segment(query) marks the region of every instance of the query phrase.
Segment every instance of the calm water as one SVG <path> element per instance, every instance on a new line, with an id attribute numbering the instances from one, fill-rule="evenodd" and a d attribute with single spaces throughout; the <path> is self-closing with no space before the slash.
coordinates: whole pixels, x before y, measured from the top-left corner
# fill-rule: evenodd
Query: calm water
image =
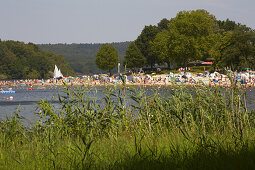
<path id="1" fill-rule="evenodd" d="M 34 113 L 32 113 L 36 110 L 38 101 L 41 99 L 46 99 L 53 102 L 57 103 L 56 97 L 54 100 L 54 96 L 57 96 L 60 90 L 56 88 L 54 89 L 49 89 L 51 88 L 45 89 L 36 89 L 31 91 L 23 89 L 14 89 L 16 88 L 12 89 L 17 92 L 14 94 L 0 94 L 0 118 L 4 118 L 11 113 L 15 112 L 19 106 L 20 114 L 29 119 L 33 119 L 34 117 Z M 9 100 L 10 96 L 12 96 L 14 100 Z"/>
<path id="2" fill-rule="evenodd" d="M 22 115 L 29 120 L 33 120 L 35 116 L 33 112 L 36 110 L 38 101 L 41 99 L 46 99 L 52 103 L 54 105 L 58 105 L 58 94 L 62 92 L 61 91 L 60 87 L 54 87 L 56 88 L 38 89 L 37 89 L 30 91 L 24 89 L 18 88 L 20 89 L 12 89 L 16 91 L 16 93 L 14 94 L 0 94 L 0 118 L 4 118 L 17 110 L 18 106 L 19 108 L 21 116 Z M 255 110 L 255 88 L 251 89 L 247 89 L 247 106 L 249 110 Z M 105 90 L 101 87 L 97 87 L 98 92 L 96 97 L 100 100 L 103 96 L 103 90 Z M 164 88 L 161 88 L 158 92 L 164 94 Z M 150 92 L 154 88 L 150 87 L 149 87 L 145 89 Z M 14 100 L 8 100 L 12 95 L 13 99 Z"/>

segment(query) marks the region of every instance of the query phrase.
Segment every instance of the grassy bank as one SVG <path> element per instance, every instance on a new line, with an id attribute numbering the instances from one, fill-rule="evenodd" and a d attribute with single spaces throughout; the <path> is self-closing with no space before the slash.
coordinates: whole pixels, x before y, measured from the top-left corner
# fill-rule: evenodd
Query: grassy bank
<path id="1" fill-rule="evenodd" d="M 254 120 L 254 111 L 246 111 L 246 97 L 244 92 L 233 84 L 231 89 L 223 90 L 219 88 L 199 87 L 189 88 L 174 85 L 174 90 L 166 90 L 164 95 L 159 95 L 156 89 L 153 94 L 148 94 L 144 88 L 127 88 L 126 86 L 106 87 L 102 99 L 95 98 L 97 90 L 89 88 L 72 90 L 66 87 L 64 94 L 59 97 L 61 107 L 57 107 L 45 100 L 41 100 L 35 113 L 39 118 L 29 126 L 22 125 L 22 119 L 17 113 L 0 122 L 0 169 L 130 169 L 252 169 L 255 165 Z"/>

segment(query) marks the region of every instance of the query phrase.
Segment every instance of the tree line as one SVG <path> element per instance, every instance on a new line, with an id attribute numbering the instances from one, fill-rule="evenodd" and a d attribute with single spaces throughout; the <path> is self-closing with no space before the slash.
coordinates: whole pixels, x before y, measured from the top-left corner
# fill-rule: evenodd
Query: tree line
<path id="1" fill-rule="evenodd" d="M 95 63 L 95 55 L 103 44 L 101 43 L 90 44 L 88 43 L 82 43 L 78 44 L 74 43 L 72 44 L 39 44 L 39 46 L 42 50 L 47 51 L 49 50 L 57 54 L 59 54 L 63 55 L 67 62 L 69 62 L 71 67 L 73 68 L 76 73 L 82 73 L 86 74 L 91 73 L 100 73 L 105 72 L 101 69 L 99 69 Z M 116 42 L 112 43 L 106 43 L 106 45 L 108 45 L 112 44 L 116 49 L 118 53 L 118 56 L 122 64 L 123 60 L 125 53 L 128 47 L 130 42 Z"/>
<path id="2" fill-rule="evenodd" d="M 26 44 L 22 42 L 14 41 L 0 41 L 0 79 L 32 79 L 45 78 L 49 78 L 53 76 L 54 67 L 55 63 L 60 69 L 64 76 L 74 75 L 74 71 L 61 55 L 57 55 L 52 52 L 48 51 L 42 51 L 37 45 L 30 43 Z"/>
<path id="3" fill-rule="evenodd" d="M 124 64 L 129 68 L 136 68 L 146 66 L 153 68 L 157 64 L 161 64 L 166 63 L 168 67 L 173 63 L 178 67 L 185 67 L 190 61 L 199 60 L 205 60 L 208 58 L 215 58 L 214 66 L 220 68 L 227 66 L 237 70 L 240 67 L 247 67 L 251 68 L 254 67 L 255 61 L 255 48 L 254 44 L 255 40 L 255 34 L 254 30 L 246 26 L 228 19 L 224 21 L 217 20 L 214 15 L 211 14 L 205 10 L 193 10 L 191 11 L 181 11 L 173 18 L 169 20 L 165 18 L 160 21 L 157 25 L 153 25 L 145 26 L 141 33 L 135 41 L 131 42 L 126 52 L 124 59 Z"/>

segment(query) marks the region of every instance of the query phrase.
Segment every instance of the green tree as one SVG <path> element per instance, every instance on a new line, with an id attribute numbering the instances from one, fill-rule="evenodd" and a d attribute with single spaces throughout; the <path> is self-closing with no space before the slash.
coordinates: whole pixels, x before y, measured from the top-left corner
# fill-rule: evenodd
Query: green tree
<path id="1" fill-rule="evenodd" d="M 63 74 L 68 75 L 72 75 L 73 71 L 63 57 L 54 54 L 50 52 L 45 52 L 41 50 L 37 45 L 31 43 L 27 44 L 22 42 L 14 41 L 2 41 L 0 44 L 0 72 L 2 77 L 6 77 L 10 79 L 14 79 L 37 78 L 49 78 L 49 71 L 54 70 L 54 65 L 60 63 L 60 69 L 67 70 L 69 71 L 69 74 L 65 74 L 63 70 Z"/>
<path id="2" fill-rule="evenodd" d="M 193 37 L 196 38 L 204 36 L 208 36 L 210 34 L 218 32 L 219 30 L 218 24 L 216 18 L 205 10 L 196 10 L 194 11 L 182 11 L 178 13 L 176 17 L 172 19 L 169 26 L 170 30 L 172 30 L 180 34 Z"/>
<path id="3" fill-rule="evenodd" d="M 169 47 L 170 45 L 170 36 L 168 31 L 167 30 L 163 30 L 163 31 L 157 34 L 157 35 L 151 44 L 151 47 L 155 55 L 157 55 L 158 61 L 158 63 L 162 63 L 166 62 L 168 66 L 169 67 L 170 67 L 170 63 L 174 61 L 174 57 L 172 52 Z"/>
<path id="4" fill-rule="evenodd" d="M 161 31 L 167 30 L 169 25 L 170 21 L 165 18 L 163 18 L 158 24 L 158 29 Z"/>
<path id="5" fill-rule="evenodd" d="M 238 26 L 240 24 L 236 24 L 235 22 L 228 19 L 225 20 L 227 21 L 223 21 L 219 20 L 218 23 L 219 27 L 221 30 L 222 31 L 231 31 L 235 30 Z"/>
<path id="6" fill-rule="evenodd" d="M 188 62 L 189 62 L 200 57 L 196 42 L 194 37 L 190 36 L 186 36 L 182 34 L 173 34 L 173 32 L 170 36 L 171 41 L 169 47 L 171 49 L 169 49 L 172 53 L 173 54 L 175 63 L 180 66 L 186 66 Z"/>
<path id="7" fill-rule="evenodd" d="M 217 58 L 216 63 L 219 67 L 229 66 L 233 69 L 237 69 L 239 67 L 237 66 L 246 67 L 253 67 L 255 64 L 255 32 L 248 27 L 241 25 L 239 25 L 235 30 L 231 31 L 225 32 L 222 40 L 221 49 L 221 55 Z"/>
<path id="8" fill-rule="evenodd" d="M 203 37 L 202 37 L 198 40 L 199 48 L 200 55 L 202 56 L 202 60 L 205 60 L 207 58 L 218 58 L 216 57 L 220 56 L 220 49 L 222 44 L 221 43 L 223 36 L 222 34 L 218 33 L 214 34 L 211 34 L 207 36 Z"/>
<path id="9" fill-rule="evenodd" d="M 107 45 L 105 44 L 100 47 L 98 52 L 96 54 L 96 61 L 95 59 L 96 64 L 100 69 L 104 70 L 108 70 L 111 75 L 111 70 L 117 66 L 117 65 L 120 61 L 119 56 L 118 58 L 118 53 L 116 49 L 113 45 Z"/>
<path id="10" fill-rule="evenodd" d="M 152 25 L 148 26 L 145 26 L 141 33 L 135 41 L 136 46 L 138 47 L 143 55 L 146 59 L 147 64 L 149 64 L 152 68 L 157 61 L 157 57 L 153 52 L 151 48 L 151 43 L 159 32 L 159 30 L 157 26 L 153 26 Z"/>
<path id="11" fill-rule="evenodd" d="M 27 76 L 28 79 L 36 79 L 41 76 L 39 75 L 41 74 L 37 73 L 39 72 L 33 69 Z"/>
<path id="12" fill-rule="evenodd" d="M 144 66 L 144 65 L 146 61 L 145 57 L 143 56 L 141 52 L 135 44 L 134 42 L 131 42 L 126 52 L 126 55 L 124 57 L 124 61 L 123 63 L 129 68 L 133 68 L 131 69 L 135 68 Z"/>
<path id="13" fill-rule="evenodd" d="M 207 43 L 208 47 L 205 47 L 204 43 L 207 39 L 206 37 L 219 32 L 219 29 L 217 21 L 214 16 L 210 14 L 204 10 L 198 10 L 194 11 L 182 11 L 178 13 L 176 17 L 171 20 L 169 26 L 170 43 L 169 47 L 172 52 L 175 59 L 176 63 L 182 66 L 186 66 L 189 61 L 196 59 L 202 59 L 205 55 L 209 55 L 204 51 L 213 48 L 209 45 L 214 45 L 210 43 Z"/>

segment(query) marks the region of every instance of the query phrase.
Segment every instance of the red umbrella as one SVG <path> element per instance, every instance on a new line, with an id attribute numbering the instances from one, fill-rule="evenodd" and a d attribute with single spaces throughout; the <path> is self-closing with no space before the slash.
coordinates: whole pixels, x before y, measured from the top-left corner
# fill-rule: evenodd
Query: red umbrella
<path id="1" fill-rule="evenodd" d="M 206 65 L 212 65 L 214 63 L 212 62 L 204 62 L 201 64 Z"/>

